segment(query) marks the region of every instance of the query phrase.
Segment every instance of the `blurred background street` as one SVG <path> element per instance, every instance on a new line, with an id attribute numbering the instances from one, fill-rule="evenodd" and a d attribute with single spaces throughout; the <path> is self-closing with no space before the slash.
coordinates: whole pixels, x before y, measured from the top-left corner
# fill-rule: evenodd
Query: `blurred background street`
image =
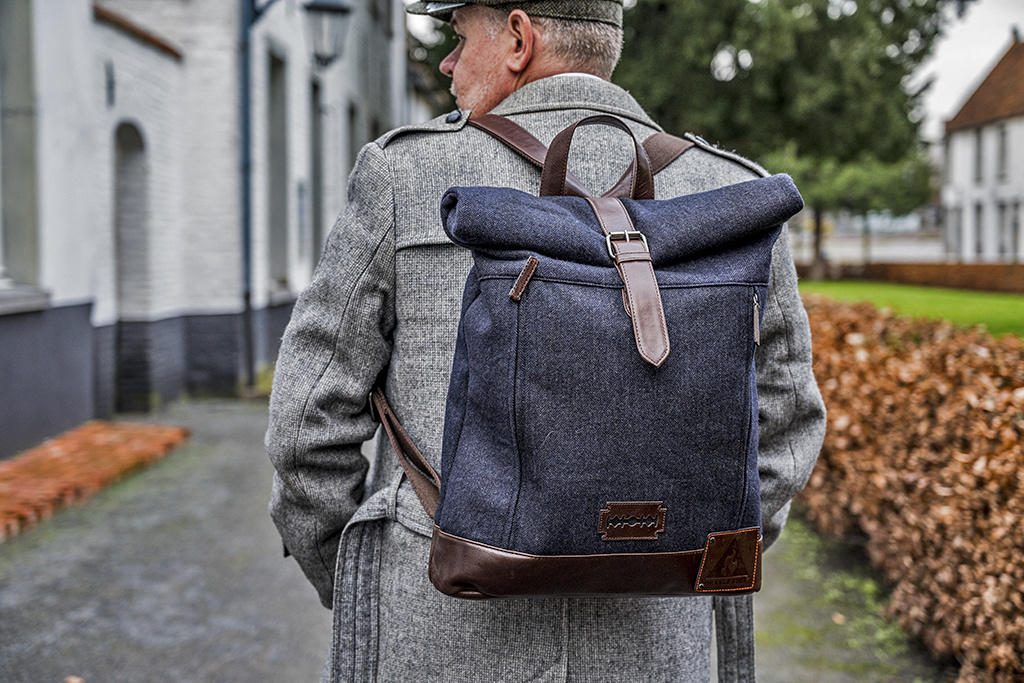
<path id="1" fill-rule="evenodd" d="M 406 18 L 402 0 L 0 0 L 0 465 L 95 420 L 130 419 L 186 425 L 194 436 L 164 461 L 0 544 L 0 681 L 315 681 L 328 646 L 331 619 L 293 561 L 285 560 L 266 510 L 272 472 L 262 444 L 266 421 L 266 395 L 284 328 L 346 200 L 346 179 L 362 147 L 392 129 L 447 114 L 455 105 L 437 65 L 457 41 L 450 28 L 428 17 Z M 1024 1 L 1014 0 L 624 0 L 624 53 L 613 78 L 671 133 L 691 132 L 796 180 L 807 206 L 788 226 L 815 342 L 815 369 L 829 412 L 829 429 L 816 471 L 796 504 L 802 511 L 767 557 L 757 616 L 761 681 L 1024 681 L 1024 345 Z M 79 493 L 60 493 L 38 509 L 0 482 L 0 541 Z"/>
<path id="2" fill-rule="evenodd" d="M 155 681 L 316 681 L 329 644 L 332 620 L 294 561 L 283 559 L 280 539 L 267 513 L 272 469 L 261 442 L 266 425 L 266 403 L 220 401 L 178 405 L 154 418 L 191 427 L 192 439 L 157 465 L 117 485 L 79 507 L 69 508 L 31 531 L 0 544 L 0 682 L 11 683 L 59 682 L 76 675 L 89 683 Z"/>
<path id="3" fill-rule="evenodd" d="M 272 471 L 260 441 L 267 420 L 264 401 L 183 401 L 152 419 L 190 427 L 193 438 L 165 459 L 80 506 L 69 508 L 32 530 L 0 545 L 0 682 L 38 683 L 78 676 L 87 683 L 153 681 L 239 682 L 317 681 L 331 632 L 330 612 L 322 607 L 294 561 L 282 559 L 279 539 L 266 511 Z M 769 683 L 837 683 L 946 680 L 943 669 L 878 616 L 878 587 L 858 548 L 822 541 L 798 518 L 766 557 L 764 587 L 756 598 L 759 680 Z"/>

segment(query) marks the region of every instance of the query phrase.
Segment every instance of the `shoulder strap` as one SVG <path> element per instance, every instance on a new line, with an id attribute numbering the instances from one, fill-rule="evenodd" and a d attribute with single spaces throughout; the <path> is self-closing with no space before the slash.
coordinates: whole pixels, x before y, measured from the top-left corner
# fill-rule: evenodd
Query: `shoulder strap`
<path id="1" fill-rule="evenodd" d="M 397 418 L 388 403 L 383 390 L 380 386 L 374 386 L 370 396 L 371 404 L 387 434 L 392 447 L 417 496 L 428 515 L 433 519 L 439 500 L 440 479 L 437 473 L 425 459 Z"/>
<path id="2" fill-rule="evenodd" d="M 489 114 L 469 119 L 467 124 L 489 134 L 505 144 L 535 165 L 542 168 L 546 159 L 547 147 L 520 125 L 502 116 Z M 658 131 L 642 142 L 650 160 L 652 173 L 657 173 L 665 168 L 686 151 L 696 144 L 691 141 Z M 566 185 L 568 193 L 578 196 L 591 196 L 576 176 L 567 171 Z M 628 180 L 631 170 L 627 170 L 615 185 L 602 196 L 608 197 L 625 196 L 628 192 Z"/>

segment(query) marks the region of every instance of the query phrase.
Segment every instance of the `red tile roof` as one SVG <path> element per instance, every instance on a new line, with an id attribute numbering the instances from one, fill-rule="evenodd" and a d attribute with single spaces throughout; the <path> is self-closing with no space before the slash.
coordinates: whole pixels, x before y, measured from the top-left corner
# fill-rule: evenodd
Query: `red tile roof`
<path id="1" fill-rule="evenodd" d="M 152 47 L 181 62 L 183 56 L 180 50 L 167 41 L 153 33 L 135 24 L 126 18 L 99 5 L 94 2 L 93 7 L 94 18 L 100 22 L 116 28 L 139 41 Z"/>
<path id="2" fill-rule="evenodd" d="M 1024 43 L 1015 39 L 1014 43 L 954 117 L 946 122 L 946 133 L 977 127 L 1012 117 L 1024 115 Z"/>

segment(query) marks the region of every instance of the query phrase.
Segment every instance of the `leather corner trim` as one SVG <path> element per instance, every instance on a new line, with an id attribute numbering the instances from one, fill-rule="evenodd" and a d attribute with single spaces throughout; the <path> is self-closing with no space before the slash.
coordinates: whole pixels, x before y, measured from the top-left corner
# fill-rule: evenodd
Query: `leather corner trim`
<path id="1" fill-rule="evenodd" d="M 742 530 L 709 534 L 706 543 L 695 586 L 697 593 L 731 593 L 756 590 L 760 589 L 761 569 L 761 537 L 759 527 Z"/>

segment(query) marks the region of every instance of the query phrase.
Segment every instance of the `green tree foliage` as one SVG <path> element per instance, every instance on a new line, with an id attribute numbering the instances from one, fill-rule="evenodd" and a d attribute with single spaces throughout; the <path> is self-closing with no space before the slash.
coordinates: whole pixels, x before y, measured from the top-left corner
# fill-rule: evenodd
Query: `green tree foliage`
<path id="1" fill-rule="evenodd" d="M 910 87 L 910 76 L 928 55 L 944 27 L 973 0 L 640 0 L 626 15 L 626 47 L 614 80 L 629 90 L 670 131 L 692 131 L 722 146 L 762 161 L 768 168 L 793 174 L 815 216 L 820 246 L 820 212 L 837 209 L 909 212 L 929 199 L 929 172 L 918 141 L 921 99 L 929 83 Z"/>
<path id="2" fill-rule="evenodd" d="M 640 0 L 626 15 L 626 47 L 614 80 L 628 89 L 667 129 L 692 131 L 720 144 L 758 159 L 792 141 L 798 155 L 849 162 L 867 152 L 884 162 L 901 160 L 917 143 L 920 98 L 927 84 L 912 91 L 905 86 L 908 77 L 929 54 L 951 12 L 972 0 L 670 0 Z"/>
<path id="3" fill-rule="evenodd" d="M 456 106 L 455 100 L 449 89 L 451 79 L 440 73 L 439 68 L 442 61 L 457 45 L 458 41 L 448 24 L 435 20 L 435 34 L 425 41 L 411 34 L 408 39 L 408 56 L 415 68 L 420 69 L 431 78 L 436 80 L 438 87 L 431 100 L 431 108 L 436 116 L 452 111 Z"/>

